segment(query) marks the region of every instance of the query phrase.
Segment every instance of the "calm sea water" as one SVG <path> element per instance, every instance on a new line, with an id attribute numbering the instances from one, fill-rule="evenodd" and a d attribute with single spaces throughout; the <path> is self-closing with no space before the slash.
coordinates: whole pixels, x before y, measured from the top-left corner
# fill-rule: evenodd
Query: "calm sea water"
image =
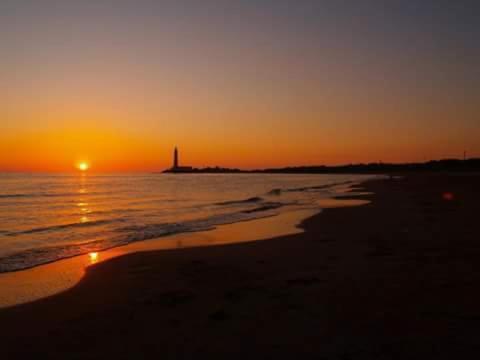
<path id="1" fill-rule="evenodd" d="M 317 202 L 320 198 L 330 197 L 350 183 L 364 180 L 366 176 L 350 175 L 266 175 L 262 174 L 208 175 L 54 175 L 0 174 L 0 272 L 14 271 L 93 251 L 99 251 L 133 242 L 151 239 L 178 233 L 211 229 L 218 225 L 276 215 L 282 211 L 290 211 L 301 208 L 318 207 Z"/>

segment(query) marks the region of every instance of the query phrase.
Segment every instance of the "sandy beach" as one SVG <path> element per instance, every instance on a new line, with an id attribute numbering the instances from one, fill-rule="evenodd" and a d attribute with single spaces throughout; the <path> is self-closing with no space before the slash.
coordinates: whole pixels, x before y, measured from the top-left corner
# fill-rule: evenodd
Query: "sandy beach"
<path id="1" fill-rule="evenodd" d="M 378 180 L 365 183 L 360 190 L 375 193 L 358 197 L 372 202 L 360 207 L 329 209 L 304 221 L 301 226 L 305 232 L 263 241 L 196 248 L 145 252 L 118 257 L 89 267 L 86 275 L 75 287 L 63 293 L 31 303 L 0 310 L 0 337 L 2 359 L 26 358 L 77 359 L 186 358 L 216 356 L 269 358 L 275 356 L 297 356 L 327 359 L 463 359 L 480 355 L 477 332 L 480 325 L 480 245 L 478 241 L 479 175 L 447 174 L 417 174 L 389 180 Z"/>

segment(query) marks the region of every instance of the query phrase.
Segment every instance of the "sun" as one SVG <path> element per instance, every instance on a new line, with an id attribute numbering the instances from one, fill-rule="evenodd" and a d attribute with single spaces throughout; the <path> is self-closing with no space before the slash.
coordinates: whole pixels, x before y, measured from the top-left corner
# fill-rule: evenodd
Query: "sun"
<path id="1" fill-rule="evenodd" d="M 90 165 L 86 162 L 82 162 L 78 164 L 78 169 L 81 171 L 87 171 L 89 169 Z"/>

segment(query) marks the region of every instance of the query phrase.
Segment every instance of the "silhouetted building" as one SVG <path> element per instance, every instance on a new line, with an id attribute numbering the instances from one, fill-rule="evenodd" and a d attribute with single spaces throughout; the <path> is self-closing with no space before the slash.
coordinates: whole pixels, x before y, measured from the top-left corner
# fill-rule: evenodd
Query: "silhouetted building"
<path id="1" fill-rule="evenodd" d="M 178 149 L 179 148 L 175 147 L 174 152 L 174 158 L 173 165 L 173 169 L 175 169 L 179 167 L 178 150 Z"/>
<path id="2" fill-rule="evenodd" d="M 175 147 L 173 157 L 173 167 L 165 172 L 173 173 L 186 172 L 191 172 L 193 169 L 193 167 L 187 166 L 180 166 L 179 153 L 178 149 L 179 148 Z"/>

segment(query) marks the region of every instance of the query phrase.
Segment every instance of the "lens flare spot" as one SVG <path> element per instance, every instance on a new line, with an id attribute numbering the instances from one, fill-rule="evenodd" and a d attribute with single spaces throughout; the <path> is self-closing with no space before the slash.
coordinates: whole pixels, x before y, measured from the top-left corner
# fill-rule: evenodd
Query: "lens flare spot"
<path id="1" fill-rule="evenodd" d="M 453 193 L 449 192 L 444 192 L 442 196 L 445 201 L 450 201 L 454 200 L 455 197 Z"/>

